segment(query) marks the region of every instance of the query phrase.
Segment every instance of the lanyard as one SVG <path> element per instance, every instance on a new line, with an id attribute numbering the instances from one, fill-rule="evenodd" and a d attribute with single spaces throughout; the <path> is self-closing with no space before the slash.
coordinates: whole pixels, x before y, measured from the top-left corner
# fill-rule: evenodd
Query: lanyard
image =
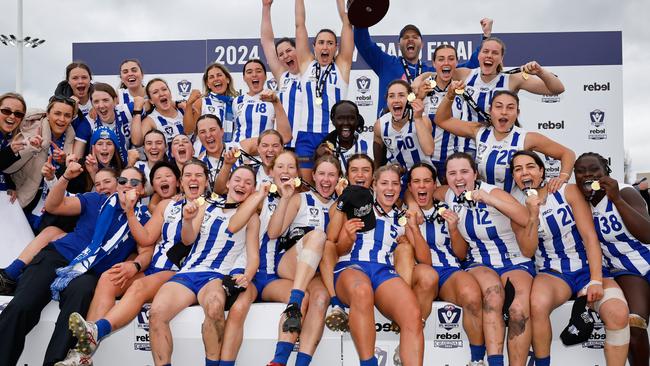
<path id="1" fill-rule="evenodd" d="M 422 70 L 422 64 L 421 60 L 418 60 L 418 62 L 416 66 L 416 71 L 415 75 L 411 75 L 408 65 L 406 61 L 403 57 L 399 57 L 402 64 L 408 83 L 411 84 L 414 80 L 417 77 L 421 74 Z"/>
<path id="2" fill-rule="evenodd" d="M 325 86 L 326 81 L 333 68 L 333 63 L 330 63 L 326 68 L 321 77 L 321 68 L 320 64 L 316 61 L 316 73 L 315 78 L 316 76 L 317 82 L 315 92 L 317 98 L 322 98 L 323 93 Z"/>

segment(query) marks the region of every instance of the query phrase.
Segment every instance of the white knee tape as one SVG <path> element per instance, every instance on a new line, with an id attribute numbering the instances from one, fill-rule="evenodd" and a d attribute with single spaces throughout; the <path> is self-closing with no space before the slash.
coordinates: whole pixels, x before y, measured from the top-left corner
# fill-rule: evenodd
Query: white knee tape
<path id="1" fill-rule="evenodd" d="M 598 301 L 594 303 L 594 308 L 596 312 L 599 312 L 600 306 L 601 306 L 607 301 L 612 299 L 616 299 L 620 300 L 626 304 L 627 306 L 627 302 L 623 293 L 621 289 L 613 287 L 614 288 L 608 288 L 604 290 L 604 294 L 601 300 Z"/>
<path id="2" fill-rule="evenodd" d="M 317 269 L 321 260 L 321 254 L 318 253 L 312 250 L 307 248 L 303 248 L 298 255 L 298 261 L 304 263 L 308 264 L 311 268 Z"/>
<path id="3" fill-rule="evenodd" d="M 647 322 L 644 318 L 637 314 L 630 314 L 629 317 L 629 326 L 631 327 L 638 328 L 644 330 L 648 328 L 648 326 Z"/>
<path id="4" fill-rule="evenodd" d="M 606 338 L 605 343 L 614 346 L 622 346 L 628 344 L 630 341 L 630 330 L 629 325 L 625 325 L 627 326 L 621 329 L 615 330 L 606 329 L 605 334 L 606 332 Z"/>

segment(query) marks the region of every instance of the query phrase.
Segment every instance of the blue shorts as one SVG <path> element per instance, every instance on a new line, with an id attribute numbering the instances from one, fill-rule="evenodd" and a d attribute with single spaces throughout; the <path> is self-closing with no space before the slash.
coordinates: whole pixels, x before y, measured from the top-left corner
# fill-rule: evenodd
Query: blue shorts
<path id="1" fill-rule="evenodd" d="M 562 280 L 570 287 L 572 295 L 570 296 L 575 297 L 590 281 L 590 272 L 589 267 L 585 267 L 576 271 L 563 273 L 550 269 L 540 269 L 538 273 L 545 273 L 553 276 L 558 278 Z"/>
<path id="2" fill-rule="evenodd" d="M 394 268 L 394 267 L 385 264 L 359 261 L 346 261 L 337 263 L 334 269 L 334 284 L 335 288 L 338 278 L 343 271 L 347 269 L 354 269 L 362 272 L 368 276 L 371 282 L 374 292 L 383 283 L 388 280 L 399 277 Z"/>
<path id="3" fill-rule="evenodd" d="M 461 270 L 459 267 L 441 266 L 432 266 L 433 269 L 438 273 L 439 279 L 438 284 L 438 288 L 441 289 L 446 281 L 455 273 Z"/>
<path id="4" fill-rule="evenodd" d="M 230 276 L 239 275 L 243 275 L 245 273 L 245 269 L 243 268 L 235 268 L 231 270 L 229 274 Z"/>
<path id="5" fill-rule="evenodd" d="M 628 275 L 641 277 L 645 278 L 650 284 L 650 272 L 649 272 L 644 275 L 642 275 L 638 273 L 627 270 L 617 269 L 607 269 L 603 268 L 603 277 L 610 277 L 616 278 L 624 275 Z M 605 271 L 607 271 L 608 275 L 607 276 L 605 275 Z"/>
<path id="6" fill-rule="evenodd" d="M 477 267 L 482 266 L 489 268 L 495 271 L 499 277 L 500 277 L 506 273 L 515 270 L 522 270 L 529 273 L 533 278 L 536 274 L 535 266 L 533 261 L 529 261 L 518 264 L 515 264 L 507 266 L 497 268 L 483 264 L 484 263 L 473 262 L 465 264 L 463 268 L 466 270 Z"/>
<path id="7" fill-rule="evenodd" d="M 295 151 L 299 158 L 301 158 L 300 164 L 300 168 L 307 169 L 312 169 L 314 162 L 313 156 L 317 148 L 327 135 L 327 133 L 312 133 L 301 131 L 299 131 L 296 138 Z"/>
<path id="8" fill-rule="evenodd" d="M 168 281 L 178 283 L 186 287 L 192 291 L 198 296 L 199 291 L 212 280 L 223 279 L 224 275 L 216 272 L 191 272 L 187 273 L 177 273 Z"/>
<path id="9" fill-rule="evenodd" d="M 165 271 L 175 271 L 171 269 L 164 269 L 153 267 L 149 267 L 143 272 L 145 276 L 153 275 L 154 274 Z"/>
<path id="10" fill-rule="evenodd" d="M 262 272 L 258 271 L 255 275 L 252 281 L 255 286 L 257 290 L 257 295 L 256 302 L 262 301 L 262 293 L 265 287 L 269 285 L 273 281 L 280 279 L 280 277 L 276 274 L 269 274 Z"/>

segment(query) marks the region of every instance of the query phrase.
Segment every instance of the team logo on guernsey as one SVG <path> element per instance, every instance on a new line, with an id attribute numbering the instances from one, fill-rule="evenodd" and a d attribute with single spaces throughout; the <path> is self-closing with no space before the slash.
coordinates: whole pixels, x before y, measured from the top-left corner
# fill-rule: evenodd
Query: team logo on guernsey
<path id="1" fill-rule="evenodd" d="M 471 97 L 475 93 L 475 89 L 474 88 L 470 86 L 466 86 L 465 89 L 465 90 Z"/>
<path id="2" fill-rule="evenodd" d="M 270 78 L 272 79 L 267 80 L 266 85 L 268 89 L 275 91 L 277 90 L 278 84 L 275 78 Z"/>
<path id="3" fill-rule="evenodd" d="M 149 313 L 151 305 L 149 304 L 144 304 L 137 316 L 136 321 L 134 325 L 134 350 L 147 351 L 151 351 L 149 331 Z"/>
<path id="4" fill-rule="evenodd" d="M 174 134 L 174 130 L 173 127 L 170 126 L 166 126 L 164 127 L 166 135 L 171 136 Z"/>
<path id="5" fill-rule="evenodd" d="M 277 206 L 276 204 L 272 203 L 268 205 L 268 207 L 269 211 L 274 212 Z"/>
<path id="6" fill-rule="evenodd" d="M 216 110 L 214 106 L 210 105 L 208 105 L 207 108 L 209 113 L 210 113 L 214 114 Z"/>
<path id="7" fill-rule="evenodd" d="M 392 139 L 387 137 L 384 137 L 383 139 L 385 143 L 386 146 L 389 147 L 392 145 Z"/>
<path id="8" fill-rule="evenodd" d="M 434 340 L 434 347 L 445 348 L 458 348 L 462 347 L 460 326 L 462 309 L 452 304 L 448 304 L 437 310 L 438 320 L 438 325 Z"/>
<path id="9" fill-rule="evenodd" d="M 315 217 L 319 214 L 319 210 L 316 208 L 311 208 L 309 209 L 311 216 Z"/>
<path id="10" fill-rule="evenodd" d="M 178 91 L 182 98 L 187 98 L 189 95 L 191 91 L 192 83 L 189 81 L 185 79 L 178 81 L 177 84 Z"/>

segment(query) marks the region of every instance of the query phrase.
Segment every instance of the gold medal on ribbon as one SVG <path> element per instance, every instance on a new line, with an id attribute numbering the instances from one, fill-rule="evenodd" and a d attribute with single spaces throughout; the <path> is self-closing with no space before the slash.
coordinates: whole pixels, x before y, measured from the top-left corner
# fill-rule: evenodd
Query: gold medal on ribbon
<path id="1" fill-rule="evenodd" d="M 329 150 L 330 149 L 331 151 L 335 151 L 336 148 L 335 148 L 334 144 L 330 141 L 326 141 L 326 144 Z"/>
<path id="2" fill-rule="evenodd" d="M 414 101 L 416 99 L 416 95 L 415 94 L 411 92 L 412 93 L 409 93 L 407 97 L 407 101 L 410 103 Z"/>
<path id="3" fill-rule="evenodd" d="M 432 89 L 434 89 L 437 85 L 436 80 L 432 78 L 433 79 L 429 79 L 429 84 Z"/>
<path id="4" fill-rule="evenodd" d="M 294 186 L 297 188 L 301 186 L 302 184 L 302 182 L 300 178 L 296 177 L 295 179 L 294 177 Z"/>
<path id="5" fill-rule="evenodd" d="M 537 190 L 531 188 L 531 189 L 526 190 L 526 195 L 529 196 L 538 196 L 538 194 Z"/>
<path id="6" fill-rule="evenodd" d="M 530 76 L 527 72 L 523 71 L 521 73 L 522 77 L 524 80 L 528 80 Z"/>
<path id="7" fill-rule="evenodd" d="M 322 105 L 323 101 L 321 97 L 316 97 L 315 100 L 314 99 L 316 105 L 318 106 Z"/>
<path id="8" fill-rule="evenodd" d="M 463 95 L 465 90 L 461 88 L 462 89 L 455 89 L 454 91 L 456 95 Z"/>
<path id="9" fill-rule="evenodd" d="M 211 200 L 215 201 L 219 199 L 219 195 L 215 192 L 214 191 L 211 195 Z"/>
<path id="10" fill-rule="evenodd" d="M 448 209 L 444 207 L 440 207 L 437 211 L 437 213 L 439 216 L 443 216 L 441 215 Z"/>
<path id="11" fill-rule="evenodd" d="M 468 201 L 472 201 L 473 199 L 472 195 L 472 191 L 469 191 L 465 192 L 465 199 Z"/>
<path id="12" fill-rule="evenodd" d="M 401 226 L 405 226 L 407 223 L 407 218 L 404 216 L 400 216 L 398 220 L 398 224 Z"/>
<path id="13" fill-rule="evenodd" d="M 234 155 L 235 158 L 239 158 L 241 156 L 241 152 L 240 150 L 236 150 L 233 155 Z"/>
<path id="14" fill-rule="evenodd" d="M 601 189 L 601 187 L 598 181 L 593 181 L 591 184 L 591 186 L 592 190 L 597 191 Z"/>
<path id="15" fill-rule="evenodd" d="M 201 196 L 202 197 L 199 197 L 194 201 L 196 205 L 200 207 L 201 205 L 202 207 L 205 203 L 205 198 Z"/>
<path id="16" fill-rule="evenodd" d="M 277 185 L 273 183 L 272 183 L 269 188 L 269 192 L 272 193 L 276 193 L 278 189 Z"/>

